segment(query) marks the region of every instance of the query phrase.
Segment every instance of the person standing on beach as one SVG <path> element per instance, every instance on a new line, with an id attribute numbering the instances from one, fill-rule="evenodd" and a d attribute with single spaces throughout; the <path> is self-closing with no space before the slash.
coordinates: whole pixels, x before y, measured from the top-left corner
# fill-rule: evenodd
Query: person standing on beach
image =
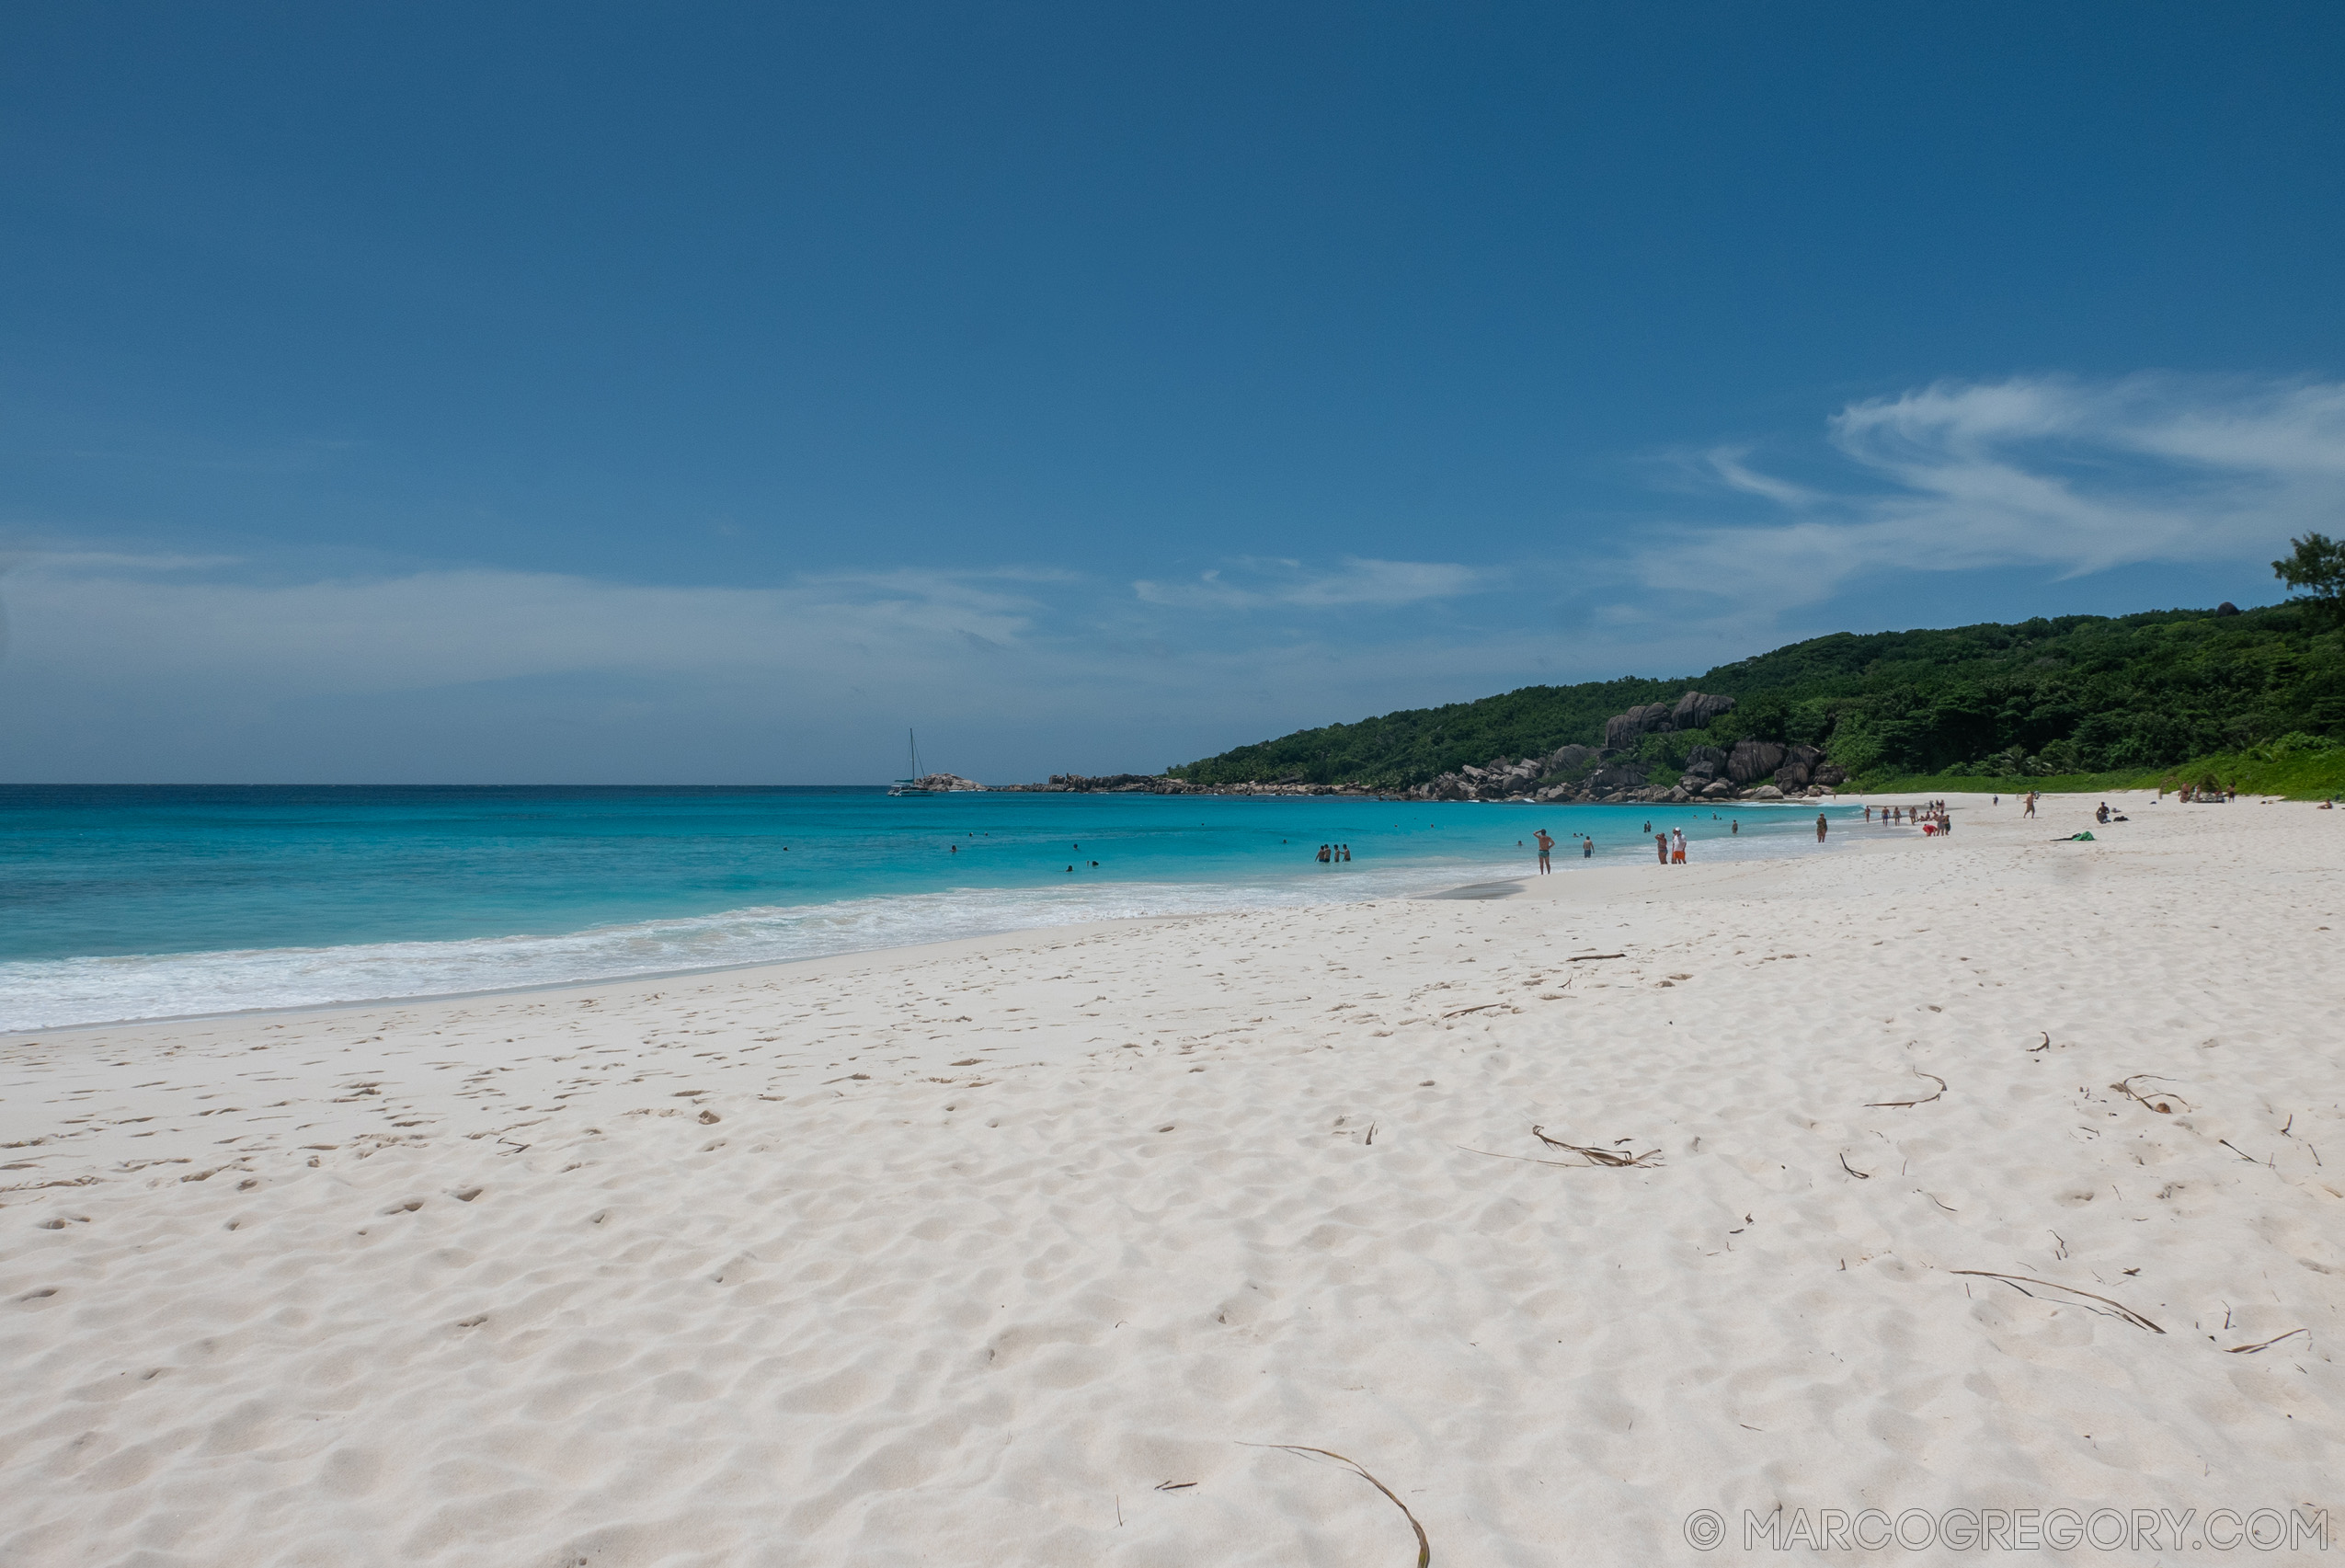
<path id="1" fill-rule="evenodd" d="M 1655 835 L 1658 861 L 1665 867 L 1669 863 L 1669 846 L 1666 833 L 1660 833 Z"/>
<path id="2" fill-rule="evenodd" d="M 2023 816 L 2027 818 L 2032 818 L 2036 817 L 2038 792 L 2030 790 L 2026 796 Z"/>
<path id="3" fill-rule="evenodd" d="M 1671 859 L 1673 864 L 1686 864 L 1687 841 L 1682 827 L 1672 830 Z"/>
<path id="4" fill-rule="evenodd" d="M 1538 869 L 1540 874 L 1548 874 L 1551 872 L 1550 855 L 1554 841 L 1543 828 L 1535 831 L 1534 837 L 1538 847 Z"/>
<path id="5" fill-rule="evenodd" d="M 1816 841 L 1820 843 L 1825 841 L 1828 827 L 1827 817 L 1820 811 L 1816 820 Z"/>

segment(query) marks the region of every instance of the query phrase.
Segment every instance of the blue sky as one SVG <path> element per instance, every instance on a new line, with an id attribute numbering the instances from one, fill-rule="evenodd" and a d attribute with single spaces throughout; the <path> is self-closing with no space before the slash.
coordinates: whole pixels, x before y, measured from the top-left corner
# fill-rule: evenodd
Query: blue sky
<path id="1" fill-rule="evenodd" d="M 2107 6 L 17 6 L 0 20 L 0 769 L 12 780 L 823 783 L 888 777 L 911 725 L 929 761 L 989 780 L 1157 767 L 1296 727 L 1547 681 L 1691 671 L 1815 633 L 2276 598 L 2268 563 L 2293 532 L 2345 523 L 2344 7 Z"/>

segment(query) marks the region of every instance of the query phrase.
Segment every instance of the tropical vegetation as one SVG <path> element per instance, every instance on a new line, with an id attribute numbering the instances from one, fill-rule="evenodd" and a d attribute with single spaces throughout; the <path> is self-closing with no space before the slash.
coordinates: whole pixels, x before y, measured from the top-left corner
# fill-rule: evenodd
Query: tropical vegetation
<path id="1" fill-rule="evenodd" d="M 1692 745 L 1728 747 L 1743 737 L 1815 747 L 1864 787 L 1896 780 L 1972 781 L 1970 789 L 2079 782 L 2079 787 L 2119 787 L 2116 782 L 2271 780 L 2291 794 L 2331 794 L 2345 784 L 2345 549 L 2315 533 L 2275 569 L 2311 596 L 2262 609 L 2171 610 L 2113 617 L 2077 615 L 1944 629 L 1822 636 L 1678 680 L 1626 679 L 1566 686 L 1533 686 L 1489 698 L 1299 731 L 1170 770 L 1193 784 L 1304 783 L 1401 789 L 1490 759 L 1549 755 L 1566 744 L 1601 745 L 1606 719 L 1638 704 L 1674 701 L 1689 688 L 1735 697 L 1737 706 L 1701 730 L 1642 735 L 1631 754 L 1658 771 L 1680 765 Z"/>

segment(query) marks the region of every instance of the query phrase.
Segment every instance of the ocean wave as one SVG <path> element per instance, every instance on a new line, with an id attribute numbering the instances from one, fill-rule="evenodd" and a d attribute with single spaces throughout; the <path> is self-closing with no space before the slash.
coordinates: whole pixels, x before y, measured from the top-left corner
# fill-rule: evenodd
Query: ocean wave
<path id="1" fill-rule="evenodd" d="M 0 1032 L 519 989 L 786 961 L 1109 920 L 1294 907 L 1408 896 L 1505 873 L 1473 864 L 1435 863 L 1273 880 L 1183 883 L 1144 882 L 873 897 L 807 906 L 749 908 L 708 915 L 627 923 L 562 934 L 142 956 L 89 956 L 0 963 Z"/>
<path id="2" fill-rule="evenodd" d="M 0 1033 L 576 984 L 803 959 L 1101 921 L 1310 906 L 1408 896 L 1528 875 L 1521 862 L 1436 855 L 1393 864 L 1218 879 L 1106 882 L 862 897 L 808 905 L 768 906 L 602 926 L 573 933 L 317 946 L 0 961 Z M 1730 838 L 1714 834 L 1697 841 L 1698 859 L 1746 861 L 1812 853 L 1802 818 Z M 1597 854 L 1600 864 L 1642 861 L 1640 836 Z M 1566 875 L 1579 857 L 1568 844 L 1556 854 Z"/>

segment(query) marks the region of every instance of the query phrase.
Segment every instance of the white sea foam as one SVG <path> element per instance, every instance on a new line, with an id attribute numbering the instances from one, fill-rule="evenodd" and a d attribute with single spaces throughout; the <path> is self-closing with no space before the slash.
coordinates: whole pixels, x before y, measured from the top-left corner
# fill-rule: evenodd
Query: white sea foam
<path id="1" fill-rule="evenodd" d="M 0 962 L 0 1033 L 104 1023 L 476 992 L 777 962 L 1099 921 L 1307 906 L 1407 896 L 1526 875 L 1523 865 L 1441 859 L 1275 878 L 1187 882 L 1125 882 L 873 897 L 811 905 L 755 907 L 698 916 L 633 922 L 559 934 Z M 1756 832 L 1737 840 L 1707 839 L 1698 845 L 1703 860 L 1774 858 L 1799 850 L 1804 835 Z M 1561 845 L 1557 855 L 1567 874 L 1577 856 Z"/>
<path id="2" fill-rule="evenodd" d="M 1415 894 L 1502 873 L 1492 867 L 1429 862 L 1411 866 L 1228 883 L 1131 882 L 866 898 L 810 906 L 749 908 L 702 916 L 635 922 L 558 934 L 162 955 L 78 957 L 0 963 L 0 1032 L 400 997 L 445 995 L 789 960 L 1098 921 L 1330 903 Z"/>

